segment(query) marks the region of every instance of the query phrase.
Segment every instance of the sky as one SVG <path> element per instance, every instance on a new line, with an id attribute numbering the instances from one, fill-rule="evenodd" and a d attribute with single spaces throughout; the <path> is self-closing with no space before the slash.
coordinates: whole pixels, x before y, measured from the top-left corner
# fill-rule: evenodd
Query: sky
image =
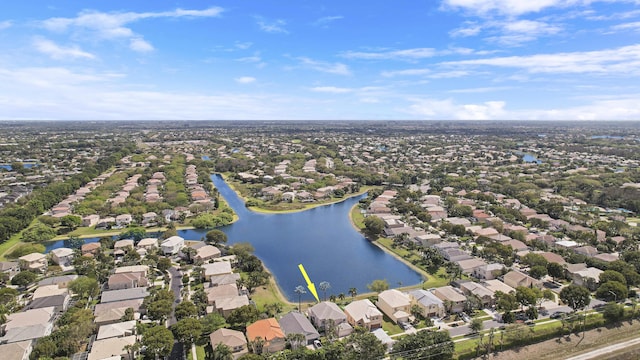
<path id="1" fill-rule="evenodd" d="M 121 120 L 225 119 L 379 120 L 494 120 L 507 119 L 560 120 L 640 120 L 640 0 L 379 0 L 357 1 L 257 0 L 183 1 L 79 0 L 57 1 L 1 1 L 0 6 L 0 119 Z"/>

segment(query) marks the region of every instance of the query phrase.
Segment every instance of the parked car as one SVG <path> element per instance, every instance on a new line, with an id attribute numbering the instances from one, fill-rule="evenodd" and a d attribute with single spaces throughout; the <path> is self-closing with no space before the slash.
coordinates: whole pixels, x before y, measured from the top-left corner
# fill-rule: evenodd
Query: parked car
<path id="1" fill-rule="evenodd" d="M 563 315 L 563 313 L 561 312 L 555 312 L 550 315 L 551 320 L 552 319 L 558 319 L 562 317 Z"/>
<path id="2" fill-rule="evenodd" d="M 316 339 L 316 340 L 313 341 L 313 344 L 316 349 L 320 349 L 322 346 L 321 342 L 319 342 L 321 341 Z"/>
<path id="3" fill-rule="evenodd" d="M 523 321 L 528 320 L 528 316 L 524 312 L 520 312 L 516 314 L 516 320 L 521 320 Z"/>

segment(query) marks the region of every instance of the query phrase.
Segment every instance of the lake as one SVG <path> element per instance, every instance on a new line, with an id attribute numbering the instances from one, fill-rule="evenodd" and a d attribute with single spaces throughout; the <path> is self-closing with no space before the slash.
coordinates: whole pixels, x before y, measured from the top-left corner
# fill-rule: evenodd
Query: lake
<path id="1" fill-rule="evenodd" d="M 386 279 L 392 287 L 415 285 L 422 281 L 422 276 L 408 266 L 369 242 L 353 227 L 349 219 L 349 212 L 365 195 L 350 198 L 340 203 L 318 207 L 300 212 L 284 214 L 263 214 L 250 211 L 245 206 L 243 201 L 219 175 L 213 175 L 212 179 L 219 192 L 239 216 L 239 220 L 232 224 L 221 228 L 228 236 L 230 244 L 241 242 L 250 242 L 255 249 L 255 255 L 259 257 L 274 276 L 284 295 L 291 301 L 297 301 L 297 295 L 293 292 L 297 285 L 307 285 L 298 268 L 298 264 L 303 264 L 311 280 L 317 285 L 322 281 L 328 281 L 331 286 L 326 295 L 343 293 L 349 297 L 348 290 L 353 286 L 361 293 L 368 292 L 366 285 L 377 279 Z M 200 240 L 208 230 L 202 229 L 178 230 L 179 235 L 188 240 Z M 48 250 L 65 245 L 62 241 L 45 244 Z M 312 300 L 312 294 L 303 294 L 303 300 Z M 318 289 L 318 295 L 322 299 L 323 293 Z"/>

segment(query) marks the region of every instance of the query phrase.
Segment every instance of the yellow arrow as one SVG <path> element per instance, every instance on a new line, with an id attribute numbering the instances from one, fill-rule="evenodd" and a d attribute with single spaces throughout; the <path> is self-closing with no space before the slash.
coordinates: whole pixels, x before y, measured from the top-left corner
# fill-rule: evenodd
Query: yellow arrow
<path id="1" fill-rule="evenodd" d="M 307 284 L 308 288 L 315 298 L 318 303 L 319 299 L 314 283 L 311 282 L 302 264 L 298 264 L 299 268 Z"/>

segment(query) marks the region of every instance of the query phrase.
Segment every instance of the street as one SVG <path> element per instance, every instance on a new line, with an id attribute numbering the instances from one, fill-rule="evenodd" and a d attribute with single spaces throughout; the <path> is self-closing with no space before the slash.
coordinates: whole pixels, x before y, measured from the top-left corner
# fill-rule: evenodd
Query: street
<path id="1" fill-rule="evenodd" d="M 180 302 L 181 298 L 182 274 L 179 269 L 175 267 L 170 267 L 168 271 L 171 277 L 170 284 L 170 289 L 174 292 L 175 300 L 172 306 L 175 311 L 175 306 Z M 168 327 L 176 323 L 176 319 L 172 312 L 171 316 L 168 320 Z"/>

